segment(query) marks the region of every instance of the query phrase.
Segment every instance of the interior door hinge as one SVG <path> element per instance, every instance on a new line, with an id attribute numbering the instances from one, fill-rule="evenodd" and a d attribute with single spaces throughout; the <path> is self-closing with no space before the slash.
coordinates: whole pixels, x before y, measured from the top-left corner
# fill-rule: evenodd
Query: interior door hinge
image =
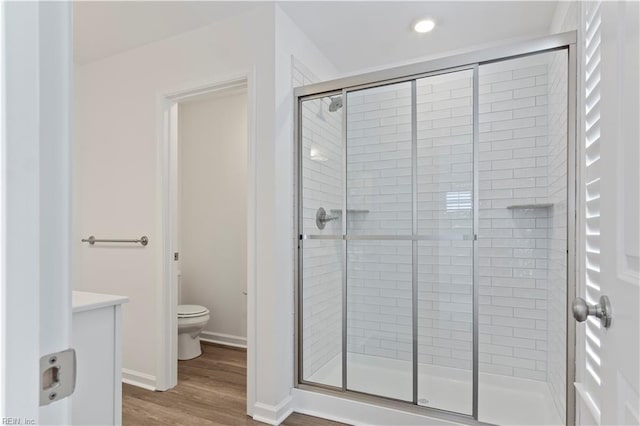
<path id="1" fill-rule="evenodd" d="M 179 252 L 175 252 L 174 255 L 174 261 L 178 261 L 179 259 Z"/>

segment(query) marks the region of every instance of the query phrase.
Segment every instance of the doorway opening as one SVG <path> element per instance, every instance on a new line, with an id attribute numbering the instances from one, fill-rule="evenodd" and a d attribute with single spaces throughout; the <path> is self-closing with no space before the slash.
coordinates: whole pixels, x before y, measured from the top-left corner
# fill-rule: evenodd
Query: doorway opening
<path id="1" fill-rule="evenodd" d="M 239 86 L 201 95 L 178 102 L 177 181 L 177 245 L 174 258 L 176 268 L 178 292 L 178 360 L 192 359 L 200 354 L 199 340 L 233 347 L 246 348 L 247 242 L 247 109 L 246 86 Z"/>
<path id="2" fill-rule="evenodd" d="M 254 129 L 253 110 L 254 100 L 250 74 L 205 85 L 197 85 L 159 97 L 161 176 L 164 244 L 160 248 L 163 261 L 161 298 L 158 311 L 160 331 L 158 390 L 169 390 L 181 384 L 199 379 L 191 374 L 211 370 L 214 363 L 229 363 L 237 373 L 238 389 L 247 403 L 241 407 L 242 412 L 250 414 L 253 403 L 251 325 L 254 281 L 253 267 L 255 232 L 252 225 L 255 210 L 253 176 Z"/>

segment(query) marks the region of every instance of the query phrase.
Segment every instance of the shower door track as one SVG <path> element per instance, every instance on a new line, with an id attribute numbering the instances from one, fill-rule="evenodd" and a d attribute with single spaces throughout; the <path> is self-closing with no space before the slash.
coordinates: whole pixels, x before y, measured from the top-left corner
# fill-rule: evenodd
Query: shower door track
<path id="1" fill-rule="evenodd" d="M 567 287 L 566 313 L 575 296 L 576 278 L 576 238 L 577 112 L 577 31 L 571 31 L 535 39 L 378 71 L 299 87 L 294 90 L 294 144 L 296 162 L 295 173 L 295 206 L 297 230 L 295 237 L 295 295 L 294 384 L 297 388 L 379 405 L 441 419 L 476 425 L 488 424 L 478 420 L 479 323 L 478 222 L 479 204 L 478 200 L 479 180 L 478 157 L 479 136 L 478 105 L 479 92 L 478 67 L 485 64 L 558 50 L 566 50 L 568 55 L 567 164 Z M 343 215 L 341 234 L 330 235 L 305 234 L 303 226 L 302 197 L 302 147 L 301 105 L 303 101 L 338 95 L 342 95 L 343 104 L 342 113 L 342 171 L 344 178 L 342 184 L 342 211 L 347 213 L 346 154 L 347 92 L 392 84 L 411 81 L 412 127 L 412 235 L 354 235 L 347 232 L 347 214 Z M 353 240 L 397 240 L 412 241 L 412 275 L 413 393 L 412 402 L 347 389 L 347 295 L 347 255 L 346 244 Z M 417 405 L 417 330 L 416 243 L 425 240 L 473 240 L 472 381 L 472 415 Z M 416 79 L 463 70 L 473 70 L 473 234 L 417 235 L 416 191 Z M 302 341 L 301 332 L 303 328 L 301 291 L 302 287 L 302 244 L 303 240 L 342 240 L 342 386 L 338 387 L 306 381 L 302 379 Z M 575 394 L 573 388 L 575 376 L 575 322 L 566 314 L 566 407 L 565 420 L 567 425 L 575 425 Z"/>

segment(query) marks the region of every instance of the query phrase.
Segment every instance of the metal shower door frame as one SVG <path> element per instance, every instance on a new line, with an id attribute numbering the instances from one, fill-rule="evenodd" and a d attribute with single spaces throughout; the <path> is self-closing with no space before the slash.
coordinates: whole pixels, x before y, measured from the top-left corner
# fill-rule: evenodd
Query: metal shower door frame
<path id="1" fill-rule="evenodd" d="M 296 162 L 295 173 L 295 207 L 297 230 L 295 237 L 296 250 L 295 293 L 294 386 L 301 389 L 327 393 L 332 395 L 391 407 L 433 417 L 475 425 L 486 424 L 478 420 L 479 380 L 479 283 L 478 252 L 479 173 L 478 164 L 479 142 L 479 66 L 485 64 L 554 51 L 566 50 L 568 67 L 567 150 L 567 310 L 575 295 L 576 277 L 576 235 L 577 101 L 577 31 L 572 31 L 531 40 L 374 72 L 295 88 L 294 93 L 294 145 Z M 472 386 L 472 414 L 468 415 L 417 405 L 418 384 L 417 358 L 417 241 L 432 239 L 427 236 L 417 237 L 417 174 L 416 81 L 421 78 L 456 72 L 464 70 L 473 70 L 472 101 L 473 113 L 473 235 L 460 238 L 473 241 L 473 280 L 472 301 L 473 305 Z M 413 353 L 412 398 L 411 402 L 349 390 L 347 386 L 347 240 L 412 240 L 412 319 Z M 347 228 L 347 94 L 353 91 L 393 84 L 402 82 L 411 82 L 412 234 L 403 236 L 387 235 L 349 235 Z M 304 241 L 312 239 L 342 241 L 342 385 L 338 387 L 305 381 L 303 377 L 302 338 L 303 323 L 302 312 L 303 257 L 302 253 Z M 302 204 L 302 102 L 340 94 L 343 100 L 342 119 L 342 235 L 304 235 Z M 575 425 L 575 394 L 572 386 L 575 376 L 575 323 L 567 313 L 566 360 L 566 407 L 565 420 L 567 425 Z"/>

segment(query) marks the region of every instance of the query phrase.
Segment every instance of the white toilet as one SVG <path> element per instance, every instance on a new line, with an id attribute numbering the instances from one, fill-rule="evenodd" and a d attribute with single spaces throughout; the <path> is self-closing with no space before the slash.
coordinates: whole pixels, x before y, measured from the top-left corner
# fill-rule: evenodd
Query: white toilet
<path id="1" fill-rule="evenodd" d="M 210 319 L 209 310 L 205 307 L 198 305 L 178 305 L 178 360 L 189 360 L 197 357 L 202 354 L 199 335 L 209 320 Z"/>

